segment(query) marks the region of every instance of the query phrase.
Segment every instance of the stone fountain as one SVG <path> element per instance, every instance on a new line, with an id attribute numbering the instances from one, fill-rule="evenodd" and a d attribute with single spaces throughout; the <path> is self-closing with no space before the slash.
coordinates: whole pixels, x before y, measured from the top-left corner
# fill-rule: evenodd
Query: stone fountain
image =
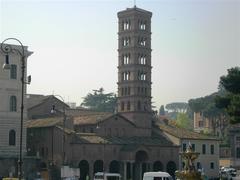
<path id="1" fill-rule="evenodd" d="M 200 153 L 193 151 L 191 144 L 189 142 L 189 144 L 185 152 L 181 152 L 180 154 L 182 158 L 184 161 L 185 165 L 183 171 L 176 171 L 176 175 L 177 179 L 184 180 L 203 180 L 202 176 L 201 178 L 201 173 L 196 170 L 194 164 L 194 160 L 197 159 Z"/>

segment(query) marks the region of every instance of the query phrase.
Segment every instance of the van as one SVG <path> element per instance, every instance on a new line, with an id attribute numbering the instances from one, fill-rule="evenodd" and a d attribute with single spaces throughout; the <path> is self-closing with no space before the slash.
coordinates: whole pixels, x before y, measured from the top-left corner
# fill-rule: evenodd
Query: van
<path id="1" fill-rule="evenodd" d="M 173 179 L 167 172 L 163 172 L 159 171 L 160 172 L 145 172 L 143 178 L 143 180 L 173 180 Z"/>
<path id="2" fill-rule="evenodd" d="M 102 172 L 98 172 L 94 174 L 94 180 L 121 180 L 121 175 L 118 173 L 110 173 Z"/>

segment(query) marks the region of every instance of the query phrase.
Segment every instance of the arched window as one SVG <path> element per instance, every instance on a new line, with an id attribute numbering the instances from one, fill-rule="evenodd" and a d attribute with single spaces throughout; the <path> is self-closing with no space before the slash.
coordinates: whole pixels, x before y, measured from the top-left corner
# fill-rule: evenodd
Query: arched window
<path id="1" fill-rule="evenodd" d="M 10 111 L 12 112 L 16 112 L 17 110 L 17 100 L 16 96 L 11 96 L 10 99 Z"/>
<path id="2" fill-rule="evenodd" d="M 10 130 L 9 133 L 9 145 L 11 146 L 15 146 L 16 144 L 16 134 L 15 130 Z"/>

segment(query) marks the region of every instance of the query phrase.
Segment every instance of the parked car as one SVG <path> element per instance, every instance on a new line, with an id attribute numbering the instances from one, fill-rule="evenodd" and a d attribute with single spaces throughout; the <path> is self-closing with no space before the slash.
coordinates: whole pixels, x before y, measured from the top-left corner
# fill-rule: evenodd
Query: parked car
<path id="1" fill-rule="evenodd" d="M 222 167 L 220 170 L 220 176 L 223 178 L 231 179 L 232 177 L 236 177 L 237 175 L 237 170 L 235 168 L 229 167 Z"/>
<path id="2" fill-rule="evenodd" d="M 172 176 L 166 172 L 162 172 L 161 171 L 157 172 L 145 172 L 143 176 L 143 180 L 173 180 Z"/>

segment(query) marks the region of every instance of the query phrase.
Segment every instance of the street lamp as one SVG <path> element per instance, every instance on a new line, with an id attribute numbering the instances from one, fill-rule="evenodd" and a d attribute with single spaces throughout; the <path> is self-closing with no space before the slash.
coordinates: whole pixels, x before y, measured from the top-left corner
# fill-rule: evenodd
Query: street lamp
<path id="1" fill-rule="evenodd" d="M 57 97 L 58 97 L 62 100 L 64 104 L 62 108 L 63 108 L 63 156 L 62 165 L 65 165 L 66 164 L 66 160 L 65 156 L 66 158 L 65 149 L 65 139 L 66 141 L 65 133 L 66 117 L 66 115 L 65 102 L 63 97 L 59 95 L 53 95 Z M 55 105 L 53 105 L 51 111 L 52 114 L 56 113 Z"/>
<path id="2" fill-rule="evenodd" d="M 24 84 L 31 83 L 25 81 L 25 68 L 26 70 L 25 59 L 26 57 L 24 47 L 20 41 L 18 39 L 14 38 L 6 38 L 1 44 L 1 48 L 2 52 L 6 54 L 5 63 L 3 66 L 3 69 L 10 69 L 11 67 L 9 63 L 9 59 L 8 54 L 10 53 L 17 52 L 21 57 L 21 110 L 20 129 L 20 141 L 19 156 L 19 160 L 18 162 L 19 166 L 19 170 L 18 174 L 19 176 L 19 180 L 21 180 L 23 175 L 22 168 L 23 163 L 22 158 L 22 145 L 23 127 L 23 119 L 24 101 Z M 20 45 L 21 48 L 19 49 L 9 44 L 5 44 L 6 40 L 7 42 L 8 40 L 12 40 L 17 41 Z M 30 81 L 30 78 L 29 79 Z"/>

